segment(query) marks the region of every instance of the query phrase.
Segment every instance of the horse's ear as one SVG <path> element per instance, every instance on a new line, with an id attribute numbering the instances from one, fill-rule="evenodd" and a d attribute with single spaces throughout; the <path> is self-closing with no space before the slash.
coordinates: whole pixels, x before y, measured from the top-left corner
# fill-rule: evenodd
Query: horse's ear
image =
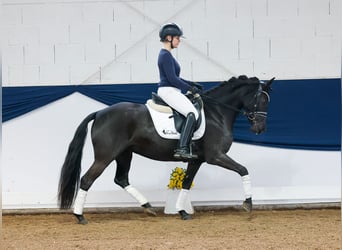
<path id="1" fill-rule="evenodd" d="M 272 78 L 266 82 L 263 86 L 263 90 L 267 91 L 267 92 L 271 91 L 271 86 L 275 78 L 274 76 L 273 78 Z"/>
<path id="2" fill-rule="evenodd" d="M 273 82 L 275 78 L 274 76 L 273 78 L 271 78 L 268 82 L 267 80 L 266 86 L 270 87 Z"/>

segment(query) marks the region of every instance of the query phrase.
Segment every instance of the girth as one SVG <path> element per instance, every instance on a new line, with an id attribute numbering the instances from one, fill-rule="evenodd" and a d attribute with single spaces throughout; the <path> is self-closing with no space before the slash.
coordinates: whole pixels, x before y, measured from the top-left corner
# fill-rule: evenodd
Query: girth
<path id="1" fill-rule="evenodd" d="M 170 118 L 174 117 L 174 122 L 177 132 L 181 133 L 184 121 L 185 121 L 186 117 L 181 114 L 177 111 L 171 107 L 165 102 L 162 99 L 157 93 L 153 92 L 152 93 L 152 100 L 154 104 L 169 108 L 172 110 Z M 197 130 L 201 124 L 202 118 L 202 116 L 201 111 L 203 107 L 203 103 L 201 98 L 199 94 L 195 96 L 191 94 L 187 94 L 186 96 L 192 103 L 196 109 L 199 115 L 199 117 L 196 124 L 195 130 Z"/>

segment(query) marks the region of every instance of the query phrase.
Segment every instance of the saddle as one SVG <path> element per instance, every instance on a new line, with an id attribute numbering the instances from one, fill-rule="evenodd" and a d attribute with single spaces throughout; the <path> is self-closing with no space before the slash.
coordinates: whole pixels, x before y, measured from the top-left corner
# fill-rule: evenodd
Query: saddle
<path id="1" fill-rule="evenodd" d="M 174 118 L 174 122 L 175 128 L 178 133 L 181 133 L 184 121 L 185 121 L 186 117 L 184 116 L 164 102 L 160 96 L 156 93 L 152 91 L 152 99 L 148 100 L 148 103 L 150 107 L 160 112 L 165 113 L 169 113 L 170 115 L 169 119 L 170 118 Z M 196 109 L 199 115 L 199 117 L 196 123 L 196 125 L 195 130 L 196 130 L 200 127 L 202 119 L 202 114 L 201 110 L 203 109 L 203 102 L 200 96 L 201 95 L 186 94 L 187 97 L 192 103 Z"/>

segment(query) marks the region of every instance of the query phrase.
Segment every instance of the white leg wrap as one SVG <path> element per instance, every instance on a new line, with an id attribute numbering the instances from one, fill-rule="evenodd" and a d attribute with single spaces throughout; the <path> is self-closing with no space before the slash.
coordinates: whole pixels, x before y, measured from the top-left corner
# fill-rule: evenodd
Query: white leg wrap
<path id="1" fill-rule="evenodd" d="M 176 209 L 177 211 L 186 210 L 186 201 L 188 201 L 189 190 L 183 189 L 181 189 L 180 194 L 179 192 L 178 198 L 176 202 Z"/>
<path id="2" fill-rule="evenodd" d="M 81 189 L 79 189 L 79 190 L 76 197 L 74 205 L 74 214 L 81 215 L 83 214 L 83 210 L 85 202 L 86 201 L 87 191 L 85 191 Z"/>
<path id="3" fill-rule="evenodd" d="M 248 199 L 246 198 L 250 198 L 252 197 L 252 193 L 251 182 L 249 175 L 244 175 L 246 176 L 242 176 L 243 188 L 244 188 L 245 198 Z"/>
<path id="4" fill-rule="evenodd" d="M 130 185 L 129 185 L 124 188 L 133 198 L 134 198 L 141 204 L 139 205 L 143 205 L 147 203 L 148 201 L 137 189 Z"/>

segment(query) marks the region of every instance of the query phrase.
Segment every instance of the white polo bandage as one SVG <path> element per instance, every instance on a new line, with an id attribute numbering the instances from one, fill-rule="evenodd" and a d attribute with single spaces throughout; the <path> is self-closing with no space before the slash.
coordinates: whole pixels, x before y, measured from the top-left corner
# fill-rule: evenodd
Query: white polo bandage
<path id="1" fill-rule="evenodd" d="M 74 205 L 74 214 L 81 215 L 83 214 L 83 210 L 85 202 L 86 201 L 87 191 L 85 191 L 81 189 L 79 189 L 79 190 L 76 197 Z"/>
<path id="2" fill-rule="evenodd" d="M 134 198 L 141 204 L 139 205 L 143 205 L 147 203 L 148 201 L 137 189 L 130 185 L 129 185 L 124 188 L 133 198 Z"/>
<path id="3" fill-rule="evenodd" d="M 252 193 L 251 182 L 249 175 L 244 175 L 246 176 L 242 176 L 243 187 L 245 195 L 246 200 L 247 198 L 251 198 L 252 197 Z"/>
<path id="4" fill-rule="evenodd" d="M 188 200 L 189 190 L 183 189 L 182 188 L 178 196 L 176 203 L 176 209 L 177 211 L 186 210 L 186 203 Z"/>

